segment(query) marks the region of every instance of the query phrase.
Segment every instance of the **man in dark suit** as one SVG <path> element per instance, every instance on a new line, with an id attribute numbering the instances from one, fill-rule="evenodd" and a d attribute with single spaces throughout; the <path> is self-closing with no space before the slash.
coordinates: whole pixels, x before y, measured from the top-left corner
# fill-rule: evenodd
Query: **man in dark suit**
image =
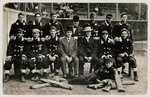
<path id="1" fill-rule="evenodd" d="M 138 81 L 137 66 L 136 59 L 134 58 L 133 51 L 133 44 L 132 40 L 128 37 L 128 30 L 124 28 L 124 29 L 121 30 L 121 36 L 120 38 L 115 40 L 115 49 L 116 59 L 118 71 L 118 74 L 121 74 L 121 67 L 122 67 L 124 62 L 128 62 L 130 67 L 133 69 L 134 76 L 134 80 L 137 81 Z"/>
<path id="2" fill-rule="evenodd" d="M 79 38 L 83 36 L 82 28 L 79 26 L 79 16 L 75 15 L 73 18 L 73 32 L 72 36 L 76 38 Z"/>
<path id="3" fill-rule="evenodd" d="M 4 65 L 5 73 L 5 80 L 4 80 L 5 82 L 9 80 L 10 70 L 12 68 L 12 64 L 14 64 L 14 68 L 17 68 L 13 71 L 15 71 L 15 75 L 17 75 L 18 75 L 18 72 L 20 76 L 20 70 L 21 72 L 21 81 L 24 82 L 25 82 L 26 69 L 27 65 L 27 55 L 26 51 L 27 41 L 24 39 L 23 34 L 23 30 L 20 28 L 16 29 L 17 32 L 15 32 L 16 34 L 16 39 L 12 40 L 12 39 L 10 40 L 7 48 L 7 56 L 6 61 Z M 15 76 L 17 77 L 19 76 Z"/>
<path id="4" fill-rule="evenodd" d="M 42 29 L 43 25 L 41 21 L 41 14 L 39 13 L 35 13 L 35 17 L 34 15 L 35 20 L 33 21 L 29 21 L 28 26 L 27 33 L 27 37 L 30 37 L 31 39 L 32 35 L 32 31 L 35 27 L 36 28 L 40 30 L 40 37 L 44 36 L 43 35 L 43 33 Z"/>
<path id="5" fill-rule="evenodd" d="M 27 27 L 26 23 L 24 19 L 25 15 L 23 13 L 19 13 L 18 16 L 18 20 L 14 23 L 11 25 L 11 28 L 9 34 L 10 39 L 15 39 L 16 37 L 17 28 L 21 28 L 23 31 L 25 37 L 26 35 L 26 27 Z"/>
<path id="6" fill-rule="evenodd" d="M 61 41 L 60 39 L 59 51 L 60 49 L 61 56 L 62 66 L 62 70 L 65 78 L 67 76 L 67 72 L 66 63 L 68 63 L 69 75 L 70 76 L 72 77 L 73 75 L 73 67 L 74 69 L 74 76 L 77 77 L 78 77 L 78 71 L 79 61 L 77 57 L 77 49 L 78 51 L 77 44 L 77 40 L 72 37 L 72 31 L 73 33 L 72 28 L 71 26 L 67 26 L 66 35 Z"/>
<path id="7" fill-rule="evenodd" d="M 107 30 L 108 32 L 109 37 L 112 38 L 112 33 L 113 27 L 111 22 L 113 17 L 113 15 L 111 14 L 107 14 L 106 16 L 106 20 L 102 23 L 101 23 L 99 31 L 99 35 L 101 38 L 102 34 L 101 34 L 103 30 Z"/>
<path id="8" fill-rule="evenodd" d="M 50 35 L 49 32 L 49 30 L 51 26 L 55 26 L 57 29 L 57 36 L 60 37 L 64 36 L 64 31 L 63 27 L 61 23 L 57 21 L 57 16 L 56 12 L 52 12 L 50 15 L 50 19 L 49 23 L 46 24 L 43 28 L 43 35 L 44 37 L 48 35 Z"/>
<path id="9" fill-rule="evenodd" d="M 98 60 L 96 55 L 97 51 L 97 43 L 93 38 L 91 34 L 91 33 L 93 29 L 90 28 L 92 27 L 88 24 L 87 23 L 84 27 L 83 31 L 85 34 L 86 35 L 82 38 L 78 40 L 78 45 L 79 43 L 78 48 L 79 63 L 79 73 L 82 75 L 84 72 L 84 66 L 85 62 L 90 62 L 91 64 L 91 66 L 96 67 L 98 64 L 97 60 Z M 96 69 L 95 67 L 94 69 Z"/>

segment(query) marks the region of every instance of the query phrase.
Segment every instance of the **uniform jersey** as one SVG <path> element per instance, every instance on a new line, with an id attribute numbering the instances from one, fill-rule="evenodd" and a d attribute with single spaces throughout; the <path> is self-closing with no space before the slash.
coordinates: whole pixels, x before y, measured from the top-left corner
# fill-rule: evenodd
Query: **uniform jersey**
<path id="1" fill-rule="evenodd" d="M 107 41 L 105 41 L 102 39 L 99 40 L 98 47 L 98 57 L 100 58 L 104 55 L 108 56 L 106 55 L 112 55 L 113 57 L 114 53 L 114 43 L 113 39 L 108 38 Z"/>
<path id="2" fill-rule="evenodd" d="M 26 52 L 27 42 L 24 38 L 20 39 L 16 38 L 15 40 L 10 40 L 8 45 L 7 52 L 7 56 L 12 56 L 14 58 L 21 58 L 22 55 L 27 55 Z"/>
<path id="3" fill-rule="evenodd" d="M 122 53 L 126 53 L 125 52 L 129 55 L 132 54 L 133 50 L 133 41 L 132 43 L 131 39 L 127 38 L 128 39 L 123 39 L 120 37 L 121 38 L 117 41 L 115 41 L 115 54 L 117 55 Z"/>
<path id="4" fill-rule="evenodd" d="M 44 36 L 43 35 L 43 30 L 42 32 L 43 24 L 40 22 L 32 21 L 34 22 L 31 21 L 29 22 L 27 27 L 28 27 L 27 31 L 27 35 L 25 36 L 30 37 L 32 37 L 32 31 L 35 27 L 36 28 L 40 30 L 40 37 Z"/>
<path id="5" fill-rule="evenodd" d="M 46 47 L 47 45 L 48 53 L 46 54 L 50 54 L 52 56 L 57 55 L 58 56 L 59 55 L 58 48 L 59 44 L 59 40 L 57 36 L 53 38 L 51 37 L 49 37 L 48 40 L 45 41 Z"/>
<path id="6" fill-rule="evenodd" d="M 122 24 L 120 21 L 119 23 L 115 24 L 113 29 L 113 33 L 112 34 L 113 38 L 118 37 L 122 36 L 121 35 L 121 30 L 124 28 L 128 30 L 129 31 L 128 35 L 129 33 L 129 37 L 132 41 L 133 39 L 132 38 L 132 34 L 131 25 L 127 23 L 126 24 Z"/>
<path id="7" fill-rule="evenodd" d="M 57 29 L 57 36 L 64 36 L 64 30 L 62 24 L 60 22 L 56 21 L 53 23 L 51 20 L 50 22 L 46 24 L 43 28 L 43 36 L 45 36 L 50 35 L 49 30 L 51 26 L 55 26 Z"/>
<path id="8" fill-rule="evenodd" d="M 112 24 L 108 23 L 106 21 L 102 23 L 101 23 L 99 31 L 99 36 L 101 37 L 102 36 L 101 32 L 104 30 L 107 30 L 108 32 L 109 37 L 112 38 L 112 32 L 113 28 Z"/>
<path id="9" fill-rule="evenodd" d="M 90 21 L 91 22 L 89 22 L 92 29 L 93 29 L 92 34 L 93 37 L 98 37 L 99 35 L 99 24 L 96 22 L 94 22 L 94 23 Z"/>
<path id="10" fill-rule="evenodd" d="M 28 43 L 28 47 L 27 52 L 28 50 L 28 56 L 29 58 L 36 57 L 37 58 L 40 54 L 45 56 L 47 52 L 47 49 L 45 45 L 44 41 L 43 41 L 39 38 L 35 40 L 35 39 L 32 38 L 32 41 Z"/>
<path id="11" fill-rule="evenodd" d="M 9 33 L 9 37 L 14 36 L 16 36 L 17 29 L 20 28 L 24 30 L 24 35 L 26 35 L 26 33 L 27 25 L 25 21 L 24 21 L 21 23 L 18 19 L 16 22 L 11 25 L 11 28 Z"/>

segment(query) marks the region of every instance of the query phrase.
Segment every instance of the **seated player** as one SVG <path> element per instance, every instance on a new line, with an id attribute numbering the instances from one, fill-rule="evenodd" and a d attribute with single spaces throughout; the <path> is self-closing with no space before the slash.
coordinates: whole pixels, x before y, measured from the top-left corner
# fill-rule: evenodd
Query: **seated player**
<path id="1" fill-rule="evenodd" d="M 60 54 L 58 50 L 59 43 L 59 39 L 56 34 L 57 32 L 57 30 L 55 26 L 51 26 L 49 31 L 50 33 L 50 35 L 46 41 L 45 39 L 45 43 L 46 45 L 48 50 L 46 58 L 47 62 L 47 64 L 44 68 L 43 66 L 44 70 L 43 76 L 46 77 L 47 75 L 47 70 L 49 67 L 50 64 L 51 73 L 59 74 L 59 71 L 61 66 L 60 65 L 60 61 L 59 63 L 60 59 L 60 57 L 59 59 Z M 54 66 L 51 64 L 54 63 Z"/>
<path id="2" fill-rule="evenodd" d="M 67 26 L 66 35 L 61 41 L 60 39 L 60 43 L 59 47 L 61 55 L 62 66 L 62 70 L 65 78 L 67 76 L 67 72 L 66 63 L 68 63 L 69 75 L 71 77 L 75 76 L 76 78 L 78 75 L 79 61 L 77 57 L 77 49 L 78 51 L 77 44 L 77 40 L 72 37 L 72 31 L 73 33 L 72 28 L 71 26 Z"/>
<path id="3" fill-rule="evenodd" d="M 134 58 L 133 51 L 133 44 L 132 40 L 128 37 L 128 30 L 124 28 L 121 30 L 121 36 L 120 38 L 115 40 L 115 47 L 116 61 L 118 69 L 118 74 L 121 74 L 121 70 L 123 69 L 121 69 L 123 65 L 123 63 L 128 62 L 130 67 L 133 69 L 134 76 L 134 80 L 137 81 L 138 81 L 137 66 L 136 59 Z"/>
<path id="4" fill-rule="evenodd" d="M 98 55 L 99 63 L 101 63 L 97 66 L 100 66 L 104 64 L 104 60 L 108 58 L 111 58 L 113 61 L 115 65 L 114 53 L 114 49 L 115 43 L 114 45 L 114 40 L 109 38 L 108 31 L 107 30 L 103 30 L 101 33 L 102 36 L 101 37 L 98 44 Z M 98 68 L 100 67 L 95 67 Z"/>
<path id="5" fill-rule="evenodd" d="M 45 58 L 45 54 L 46 56 L 47 49 L 43 41 L 41 40 L 39 32 L 40 32 L 40 30 L 35 28 L 35 29 L 32 30 L 32 34 L 33 36 L 32 41 L 28 43 L 28 50 L 27 48 L 28 53 L 27 55 L 29 59 L 29 62 L 28 67 L 30 70 L 31 81 L 32 80 L 37 81 L 41 78 L 41 74 L 40 72 L 43 67 L 43 65 L 46 65 Z"/>
<path id="6" fill-rule="evenodd" d="M 12 40 L 12 39 L 10 40 L 7 48 L 7 56 L 4 66 L 5 77 L 4 81 L 6 82 L 9 81 L 10 71 L 11 67 L 12 69 L 12 64 L 14 64 L 15 72 L 15 74 L 16 76 L 18 72 L 19 74 L 21 70 L 21 81 L 24 82 L 25 82 L 26 69 L 27 63 L 26 48 L 26 41 L 24 39 L 23 34 L 24 36 L 23 32 L 24 32 L 21 28 L 17 28 L 15 34 L 16 32 L 16 39 Z M 20 70 L 18 71 L 16 71 L 16 70 Z"/>

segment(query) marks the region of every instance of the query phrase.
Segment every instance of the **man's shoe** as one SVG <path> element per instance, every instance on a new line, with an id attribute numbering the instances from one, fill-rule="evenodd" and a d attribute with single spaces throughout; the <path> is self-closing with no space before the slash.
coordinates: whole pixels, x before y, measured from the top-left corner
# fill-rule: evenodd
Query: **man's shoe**
<path id="1" fill-rule="evenodd" d="M 24 76 L 21 76 L 21 81 L 24 82 L 26 81 Z"/>
<path id="2" fill-rule="evenodd" d="M 5 77 L 4 82 L 8 82 L 9 80 L 9 75 L 5 75 Z"/>
<path id="3" fill-rule="evenodd" d="M 138 76 L 136 70 L 134 73 L 134 79 L 135 81 L 139 81 Z"/>

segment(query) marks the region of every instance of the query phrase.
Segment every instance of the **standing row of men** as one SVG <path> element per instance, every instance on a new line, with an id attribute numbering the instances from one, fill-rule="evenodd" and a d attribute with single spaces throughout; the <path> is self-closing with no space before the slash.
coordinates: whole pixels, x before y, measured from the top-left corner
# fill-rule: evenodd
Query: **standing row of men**
<path id="1" fill-rule="evenodd" d="M 54 12 L 52 12 L 50 16 L 51 16 L 50 19 L 49 24 L 48 22 L 45 26 L 41 21 L 41 15 L 40 13 L 36 13 L 35 16 L 35 20 L 33 21 L 29 21 L 28 25 L 24 20 L 24 15 L 23 13 L 19 13 L 18 16 L 18 20 L 14 23 L 12 24 L 9 35 L 11 37 L 9 38 L 14 38 L 14 37 L 16 34 L 16 28 L 22 28 L 24 31 L 24 37 L 28 38 L 32 37 L 32 29 L 34 28 L 38 28 L 40 31 L 40 37 L 44 37 L 48 35 L 49 35 L 49 30 L 51 26 L 55 26 L 57 29 L 57 36 L 62 37 L 65 35 L 64 29 L 63 25 L 59 22 L 57 20 L 57 14 Z M 115 24 L 113 28 L 113 26 L 111 22 L 113 18 L 113 15 L 111 14 L 107 14 L 106 16 L 106 20 L 100 24 L 97 23 L 95 19 L 96 19 L 96 15 L 95 13 L 91 13 L 90 17 L 90 21 L 88 22 L 91 26 L 92 30 L 93 28 L 92 35 L 94 37 L 100 37 L 101 35 L 102 30 L 107 30 L 109 34 L 109 37 L 114 39 L 116 37 L 120 37 L 121 33 L 120 34 L 121 29 L 125 28 L 129 31 L 129 35 L 132 41 L 132 33 L 130 24 L 127 23 L 127 17 L 128 17 L 127 13 L 122 13 L 121 16 L 121 20 L 120 22 Z M 79 26 L 79 16 L 74 16 L 73 19 L 73 25 L 72 23 L 73 31 L 73 36 L 81 36 L 83 35 L 82 31 L 82 27 Z"/>
<path id="2" fill-rule="evenodd" d="M 37 81 L 41 77 L 40 70 L 43 69 L 43 77 L 47 77 L 48 68 L 51 67 L 51 71 L 58 75 L 60 68 L 62 68 L 63 76 L 67 77 L 68 72 L 67 71 L 67 65 L 69 68 L 69 76 L 73 76 L 78 77 L 79 74 L 82 75 L 84 74 L 84 62 L 91 62 L 92 67 L 96 70 L 105 64 L 105 60 L 110 60 L 114 64 L 113 66 L 118 69 L 118 73 L 121 74 L 121 67 L 123 66 L 123 62 L 129 62 L 129 64 L 134 70 L 134 80 L 138 81 L 136 61 L 133 56 L 133 43 L 131 30 L 130 25 L 126 23 L 127 17 L 126 13 L 121 14 L 122 21 L 118 24 L 112 27 L 111 21 L 113 16 L 109 13 L 106 17 L 106 21 L 99 26 L 95 21 L 95 14 L 91 13 L 91 21 L 84 26 L 83 29 L 79 26 L 79 17 L 74 15 L 73 22 L 73 26 L 67 26 L 65 33 L 61 22 L 56 21 L 57 17 L 55 13 L 51 13 L 51 18 L 50 22 L 43 27 L 41 21 L 40 23 L 41 17 L 40 13 L 35 14 L 35 21 L 31 22 L 27 25 L 23 20 L 24 15 L 21 12 L 18 16 L 18 20 L 12 25 L 9 35 L 10 37 L 10 41 L 8 45 L 7 52 L 7 57 L 6 62 L 4 66 L 5 72 L 5 81 L 9 81 L 9 71 L 13 62 L 16 70 L 21 70 L 21 79 L 24 83 L 25 79 L 24 78 L 26 71 L 27 66 L 30 70 L 31 79 Z M 93 38 L 97 36 L 101 38 L 98 41 Z M 54 63 L 54 67 L 53 69 L 52 63 Z M 64 37 L 61 39 L 58 37 Z M 78 39 L 75 37 L 78 36 Z"/>

